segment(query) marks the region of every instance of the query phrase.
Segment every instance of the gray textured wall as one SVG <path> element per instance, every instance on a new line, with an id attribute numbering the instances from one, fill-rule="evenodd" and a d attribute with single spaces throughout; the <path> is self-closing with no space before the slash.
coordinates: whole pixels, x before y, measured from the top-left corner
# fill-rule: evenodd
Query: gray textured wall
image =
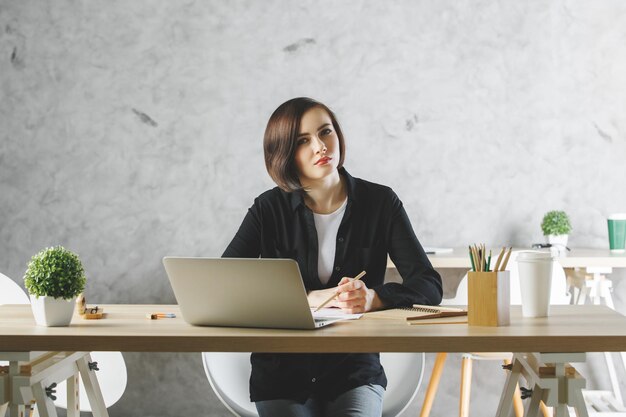
<path id="1" fill-rule="evenodd" d="M 88 274 L 87 295 L 91 303 L 171 303 L 175 301 L 159 259 L 168 254 L 220 256 L 256 195 L 273 185 L 264 170 L 261 141 L 264 126 L 274 107 L 290 97 L 308 95 L 327 103 L 337 112 L 347 137 L 347 168 L 355 175 L 392 186 L 403 200 L 418 235 L 425 245 L 457 245 L 472 242 L 525 245 L 542 240 L 539 223 L 545 210 L 566 209 L 574 225 L 570 246 L 607 247 L 605 215 L 626 209 L 623 181 L 626 171 L 626 4 L 622 1 L 415 1 L 160 1 L 0 0 L 0 270 L 20 282 L 30 256 L 45 246 L 61 244 L 80 254 Z M 145 416 L 227 415 L 205 381 L 199 354 L 126 354 L 130 383 L 122 400 L 111 409 L 111 416 L 135 415 L 140 402 Z M 497 363 L 479 363 L 475 368 L 472 413 L 480 416 L 495 408 L 501 380 Z M 432 415 L 453 415 L 457 407 L 459 356 L 452 356 Z M 616 307 L 624 312 L 624 273 L 615 273 Z M 602 367 L 587 372 L 591 385 L 607 385 Z"/>

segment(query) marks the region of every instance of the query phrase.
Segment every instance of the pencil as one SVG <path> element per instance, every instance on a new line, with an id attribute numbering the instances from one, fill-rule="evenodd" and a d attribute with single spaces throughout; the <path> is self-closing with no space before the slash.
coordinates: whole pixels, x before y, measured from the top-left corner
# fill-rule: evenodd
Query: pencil
<path id="1" fill-rule="evenodd" d="M 500 269 L 500 267 L 504 253 L 506 252 L 506 248 L 504 246 L 500 252 L 495 265 L 494 271 L 498 272 Z"/>
<path id="2" fill-rule="evenodd" d="M 500 271 L 504 271 L 505 270 L 507 265 L 512 251 L 512 247 L 510 247 L 503 261 Z"/>
<path id="3" fill-rule="evenodd" d="M 337 293 L 334 293 L 334 294 L 317 307 L 314 311 L 315 313 L 331 301 L 337 296 Z M 366 271 L 365 270 L 360 273 L 354 278 L 354 281 L 357 281 L 361 279 L 366 273 Z"/>
<path id="4" fill-rule="evenodd" d="M 485 270 L 485 261 L 486 255 L 485 251 L 484 244 L 481 244 L 480 247 L 480 251 L 481 261 L 480 259 L 481 265 L 481 271 L 484 272 Z"/>
<path id="5" fill-rule="evenodd" d="M 473 257 L 471 247 L 472 246 L 468 246 L 469 253 L 472 269 L 472 271 L 476 271 Z"/>
<path id="6" fill-rule="evenodd" d="M 480 270 L 477 249 L 475 244 L 472 248 L 472 253 L 476 271 L 479 272 Z"/>

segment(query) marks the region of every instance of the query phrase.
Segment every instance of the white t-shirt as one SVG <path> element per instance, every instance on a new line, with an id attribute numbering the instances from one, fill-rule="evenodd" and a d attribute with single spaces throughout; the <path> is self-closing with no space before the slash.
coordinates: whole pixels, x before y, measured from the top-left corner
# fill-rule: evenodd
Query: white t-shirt
<path id="1" fill-rule="evenodd" d="M 313 213 L 315 225 L 317 231 L 318 243 L 318 275 L 321 282 L 325 285 L 329 280 L 333 270 L 337 235 L 347 204 L 347 198 L 335 212 L 328 214 L 321 214 Z"/>

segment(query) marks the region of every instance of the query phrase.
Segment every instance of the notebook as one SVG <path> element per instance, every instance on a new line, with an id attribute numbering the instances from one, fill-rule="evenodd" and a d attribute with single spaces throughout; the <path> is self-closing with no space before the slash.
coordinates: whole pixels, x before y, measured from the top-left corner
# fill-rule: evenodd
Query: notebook
<path id="1" fill-rule="evenodd" d="M 453 252 L 453 248 L 432 247 L 424 247 L 424 251 L 428 254 L 440 254 L 451 253 Z"/>
<path id="2" fill-rule="evenodd" d="M 453 307 L 434 306 L 413 304 L 413 307 L 390 309 L 367 313 L 367 317 L 377 318 L 405 320 L 409 322 L 414 322 L 429 319 L 437 319 L 467 316 L 467 310 L 459 308 Z M 456 322 L 466 322 L 466 319 L 457 319 Z M 447 321 L 443 320 L 440 322 L 444 323 Z"/>
<path id="3" fill-rule="evenodd" d="M 409 325 L 421 325 L 444 324 L 468 324 L 468 319 L 467 315 L 463 316 L 455 316 L 439 317 L 422 319 L 414 320 L 408 320 L 405 322 Z"/>
<path id="4" fill-rule="evenodd" d="M 316 329 L 343 320 L 358 319 L 360 315 L 342 314 L 340 309 L 323 309 L 313 314 L 309 306 L 305 289 L 297 262 L 290 259 L 199 258 L 165 257 L 163 262 L 183 318 L 189 324 L 203 326 L 255 327 L 295 329 Z"/>

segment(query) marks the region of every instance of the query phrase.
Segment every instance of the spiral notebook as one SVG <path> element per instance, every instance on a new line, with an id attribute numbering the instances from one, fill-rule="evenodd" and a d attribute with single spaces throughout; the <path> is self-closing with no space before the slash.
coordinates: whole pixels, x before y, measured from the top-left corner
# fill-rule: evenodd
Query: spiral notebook
<path id="1" fill-rule="evenodd" d="M 405 320 L 409 324 L 425 324 L 446 323 L 450 324 L 455 323 L 463 323 L 467 322 L 467 310 L 459 308 L 438 306 L 422 305 L 414 304 L 413 307 L 390 309 L 367 313 L 366 316 L 373 318 L 396 319 Z M 432 319 L 442 319 L 440 320 L 431 320 Z"/>

